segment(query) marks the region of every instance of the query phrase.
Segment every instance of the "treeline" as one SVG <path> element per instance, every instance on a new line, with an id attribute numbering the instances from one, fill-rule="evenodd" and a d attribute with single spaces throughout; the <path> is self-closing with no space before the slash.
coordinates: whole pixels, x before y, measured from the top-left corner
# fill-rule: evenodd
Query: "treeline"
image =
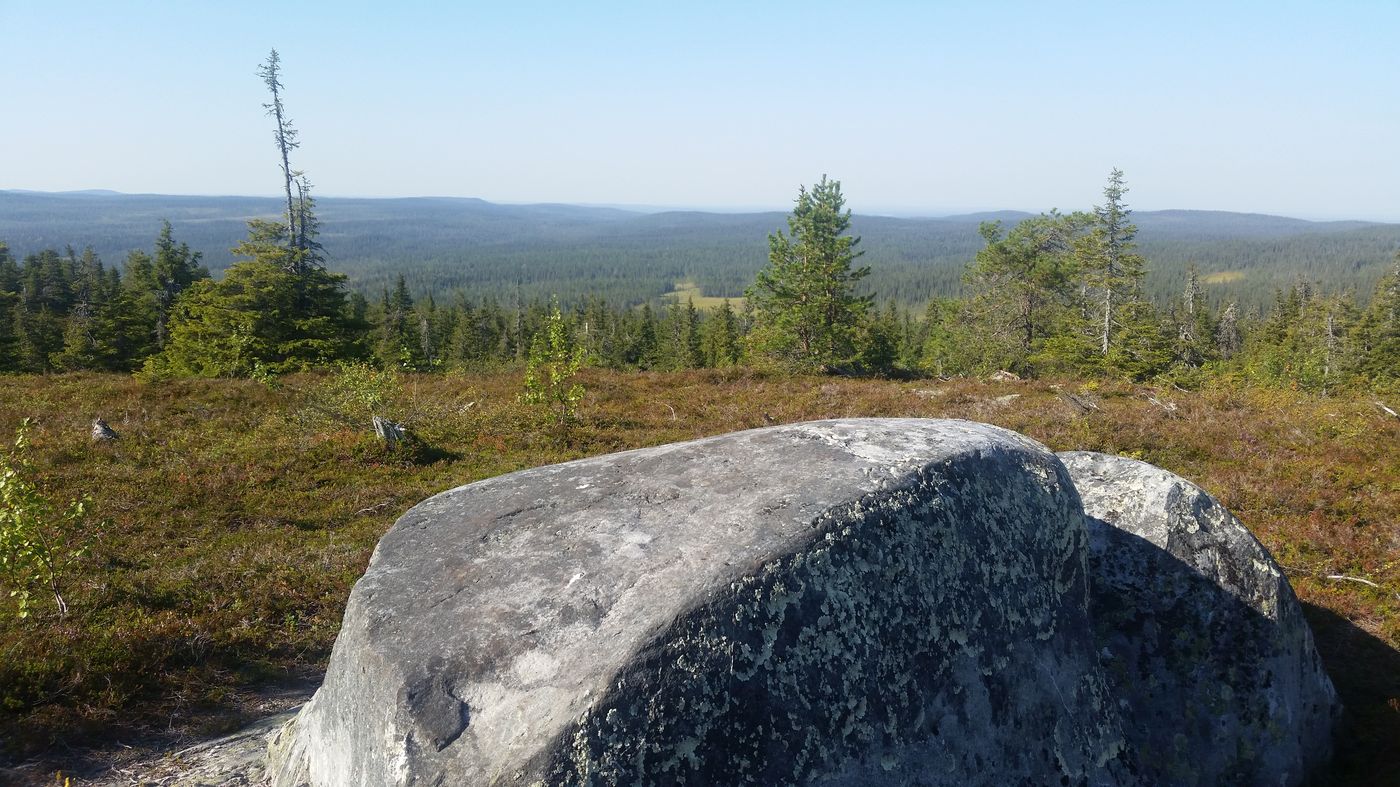
<path id="1" fill-rule="evenodd" d="M 140 373 L 150 377 L 272 374 L 353 360 L 419 371 L 479 370 L 521 363 L 549 318 L 550 302 L 412 294 L 402 279 L 371 302 L 344 291 L 341 279 L 316 267 L 298 277 L 274 260 L 287 255 L 278 224 L 271 224 L 243 251 L 259 255 L 236 266 L 219 282 L 209 279 L 198 256 L 163 227 L 151 252 L 132 252 L 121 267 L 107 266 L 90 251 L 44 251 L 17 261 L 0 243 L 0 371 L 36 373 L 83 370 Z M 1026 220 L 1009 229 L 986 225 L 987 244 L 967 270 L 968 298 L 935 298 L 921 314 L 887 301 L 868 310 L 854 332 L 849 373 L 897 376 L 978 375 L 1005 369 L 1026 376 L 1054 374 L 1163 379 L 1191 388 L 1221 377 L 1321 391 L 1342 386 L 1394 386 L 1400 376 L 1400 261 L 1384 279 L 1366 308 L 1358 308 L 1351 297 L 1304 283 L 1277 293 L 1270 309 L 1211 306 L 1194 274 L 1171 301 L 1159 307 L 1133 293 L 1129 276 L 1110 316 L 1109 351 L 1103 352 L 1102 294 L 1074 252 L 1075 233 L 1087 238 L 1086 218 L 1049 215 Z M 643 370 L 723 367 L 760 362 L 751 350 L 755 316 L 744 300 L 701 311 L 691 301 L 630 307 L 588 296 L 563 306 L 568 332 L 591 366 Z"/>
<path id="2" fill-rule="evenodd" d="M 709 296 L 740 297 L 766 261 L 765 235 L 783 224 L 783 214 L 633 213 L 569 206 L 505 206 L 469 200 L 378 200 L 324 199 L 318 207 L 329 230 L 321 239 L 337 271 L 348 274 L 350 288 L 373 300 L 403 272 L 412 292 L 444 295 L 460 290 L 509 301 L 557 296 L 570 303 L 594 293 L 615 304 L 631 306 L 658 299 L 679 281 L 693 281 Z M 1203 286 L 1212 301 L 1268 310 L 1275 289 L 1303 280 L 1326 282 L 1329 289 L 1352 289 L 1362 304 L 1370 297 L 1400 239 L 1400 226 L 1351 222 L 1309 222 L 1261 216 L 1190 211 L 1136 213 L 1141 251 L 1151 262 L 1143 287 L 1153 303 L 1165 303 L 1180 293 L 1190 264 L 1199 266 Z M 0 234 L 21 257 L 66 239 L 80 250 L 89 243 L 104 260 L 120 263 L 129 249 L 145 247 L 161 216 L 171 220 L 177 236 L 204 253 L 204 262 L 216 277 L 234 261 L 228 250 L 239 242 L 248 217 L 278 218 L 286 201 L 273 199 L 114 195 L 41 195 L 0 192 Z M 1010 226 L 1028 215 L 916 219 L 855 215 L 852 224 L 872 271 L 861 290 L 918 311 L 934 297 L 966 297 L 962 269 L 981 246 L 978 218 L 1001 218 Z"/>
<path id="3" fill-rule="evenodd" d="M 366 362 L 415 371 L 473 370 L 523 362 L 538 334 L 560 327 L 587 364 L 620 369 L 660 370 L 752 364 L 798 371 L 889 376 L 979 375 L 1004 370 L 1025 376 L 1058 374 L 1166 381 L 1191 388 L 1223 375 L 1254 383 L 1325 391 L 1340 386 L 1394 386 L 1400 378 L 1400 254 L 1363 306 L 1352 291 L 1330 292 L 1304 281 L 1276 293 L 1269 308 L 1210 303 L 1195 268 L 1188 269 L 1182 289 L 1166 299 L 1151 299 L 1144 286 L 1148 265 L 1137 246 L 1121 172 L 1111 174 L 1103 205 L 1090 212 L 1035 215 L 1006 228 L 1000 221 L 981 224 L 982 247 L 961 276 L 964 298 L 933 298 L 920 315 L 889 297 L 882 306 L 859 288 L 871 267 L 853 267 L 861 252 L 836 180 L 802 191 L 785 234 L 769 235 L 769 263 L 746 289 L 747 299 L 703 312 L 690 301 L 634 306 L 593 296 L 565 297 L 558 319 L 552 299 L 459 294 L 415 297 L 403 276 L 372 300 L 348 291 L 343 275 L 326 271 L 315 205 L 303 173 L 288 170 L 286 221 L 253 220 L 234 253 L 242 258 L 215 281 L 186 243 L 177 243 L 167 221 L 149 252 L 130 252 L 121 268 L 109 267 L 91 250 L 43 250 L 18 261 L 0 242 L 0 372 L 92 371 L 135 372 L 148 379 L 270 375 L 345 362 Z"/>
<path id="4" fill-rule="evenodd" d="M 79 256 L 70 246 L 63 255 L 52 249 L 29 255 L 19 265 L 4 242 L 0 240 L 0 372 L 97 371 L 133 371 L 162 349 L 169 337 L 171 314 L 180 295 L 196 282 L 210 278 L 197 253 L 174 241 L 170 224 L 165 222 L 151 255 L 137 250 L 128 255 L 123 270 L 106 266 L 90 247 Z"/>

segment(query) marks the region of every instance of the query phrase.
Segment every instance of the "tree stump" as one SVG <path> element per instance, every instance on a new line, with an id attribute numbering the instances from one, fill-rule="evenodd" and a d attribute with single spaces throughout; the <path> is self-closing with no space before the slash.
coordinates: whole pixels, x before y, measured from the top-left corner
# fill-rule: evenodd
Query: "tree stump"
<path id="1" fill-rule="evenodd" d="M 378 416 L 373 416 L 372 421 L 376 436 L 381 440 L 387 449 L 392 450 L 406 438 L 406 430 L 402 425 Z"/>
<path id="2" fill-rule="evenodd" d="M 91 440 L 94 442 L 103 442 L 117 440 L 119 436 L 101 417 L 94 419 L 91 429 Z"/>

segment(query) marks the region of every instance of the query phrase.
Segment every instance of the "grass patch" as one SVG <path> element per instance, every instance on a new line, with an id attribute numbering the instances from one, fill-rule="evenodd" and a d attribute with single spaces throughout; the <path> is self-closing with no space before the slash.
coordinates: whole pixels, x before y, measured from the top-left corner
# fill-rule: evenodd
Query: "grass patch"
<path id="1" fill-rule="evenodd" d="M 350 592 L 380 535 L 414 502 L 456 485 L 538 465 L 782 422 L 853 416 L 957 417 L 993 423 L 1028 434 L 1056 450 L 1085 449 L 1139 457 L 1195 480 L 1233 510 L 1286 567 L 1315 627 L 1320 651 L 1350 711 L 1341 736 L 1337 783 L 1397 783 L 1400 761 L 1400 601 L 1400 424 L 1362 396 L 1322 398 L 1286 391 L 1220 390 L 1186 393 L 1104 382 L 1090 388 L 1071 380 L 993 383 L 971 380 L 909 382 L 777 377 L 741 369 L 655 373 L 582 372 L 586 393 L 566 440 L 518 400 L 521 372 L 403 377 L 394 414 L 432 450 L 401 457 L 377 450 L 368 426 L 326 421 L 310 407 L 327 378 L 313 375 L 285 378 L 276 389 L 251 381 L 179 381 L 148 385 L 117 375 L 6 377 L 0 387 L 0 436 L 12 435 L 21 418 L 33 418 L 33 455 L 45 491 L 57 500 L 89 495 L 102 537 L 65 583 L 71 611 L 65 619 L 40 604 L 26 621 L 0 616 L 0 734 L 12 758 L 183 725 L 194 729 L 259 685 L 323 668 Z M 122 438 L 94 445 L 87 434 L 95 416 L 104 417 Z M 1086 415 L 1060 395 L 1078 391 L 1100 407 Z M 1337 574 L 1366 578 L 1382 588 L 1323 578 Z M 1176 405 L 1171 412 L 1148 398 Z"/>
<path id="2" fill-rule="evenodd" d="M 1244 280 L 1247 274 L 1243 271 L 1222 271 L 1206 274 L 1201 279 L 1202 283 L 1212 285 L 1232 283 Z"/>
<path id="3" fill-rule="evenodd" d="M 697 310 L 706 311 L 717 309 L 727 300 L 736 312 L 741 311 L 745 300 L 743 296 L 727 298 L 703 295 L 701 286 L 691 281 L 682 281 L 676 283 L 671 291 L 663 295 L 662 299 L 671 299 L 682 305 L 692 300 Z"/>

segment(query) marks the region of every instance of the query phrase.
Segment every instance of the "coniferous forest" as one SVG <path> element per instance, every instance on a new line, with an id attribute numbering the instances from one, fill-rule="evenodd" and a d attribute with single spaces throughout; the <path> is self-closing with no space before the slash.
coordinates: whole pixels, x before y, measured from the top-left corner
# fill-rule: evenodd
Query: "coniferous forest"
<path id="1" fill-rule="evenodd" d="M 848 348 L 825 370 L 847 374 L 906 377 L 975 375 L 1004 370 L 1021 375 L 1071 374 L 1145 381 L 1159 378 L 1190 389 L 1213 377 L 1323 391 L 1338 387 L 1393 386 L 1400 372 L 1400 256 L 1369 293 L 1300 278 L 1259 305 L 1213 299 L 1197 268 L 1188 266 L 1176 292 L 1150 294 L 1144 284 L 1152 262 L 1138 247 L 1123 174 L 1114 171 L 1099 206 L 1089 211 L 981 223 L 982 245 L 963 266 L 958 297 L 938 296 L 912 307 L 860 284 L 861 303 Z M 149 380 L 184 376 L 227 377 L 273 374 L 350 362 L 368 362 L 414 371 L 485 370 L 522 361 L 549 313 L 551 296 L 521 292 L 414 291 L 405 272 L 371 296 L 350 289 L 323 252 L 313 198 L 304 180 L 293 200 L 292 221 L 251 220 L 246 238 L 232 250 L 239 260 L 215 280 L 203 264 L 203 255 L 175 237 L 169 222 L 156 228 L 150 251 L 131 251 L 118 266 L 102 260 L 92 249 L 46 249 L 18 259 L 0 244 L 0 372 L 99 371 L 134 372 Z M 571 340 L 584 350 L 586 366 L 665 370 L 771 364 L 753 333 L 756 315 L 749 299 L 676 297 L 609 301 L 584 287 L 567 290 L 561 303 Z"/>

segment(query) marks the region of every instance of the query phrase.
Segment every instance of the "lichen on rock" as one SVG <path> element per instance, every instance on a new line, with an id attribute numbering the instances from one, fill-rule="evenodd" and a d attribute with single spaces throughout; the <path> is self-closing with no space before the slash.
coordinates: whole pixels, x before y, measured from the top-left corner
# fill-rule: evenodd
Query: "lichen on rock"
<path id="1" fill-rule="evenodd" d="M 1324 672 L 1299 605 L 1281 570 L 1248 530 L 1204 490 L 1172 473 L 1136 460 L 1087 452 L 1060 453 L 1082 499 L 1090 535 L 1091 611 L 1106 677 L 1126 708 L 1123 727 L 1152 783 L 1184 785 L 1247 784 L 1298 784 L 1330 757 L 1330 733 L 1340 710 L 1332 684 Z"/>

